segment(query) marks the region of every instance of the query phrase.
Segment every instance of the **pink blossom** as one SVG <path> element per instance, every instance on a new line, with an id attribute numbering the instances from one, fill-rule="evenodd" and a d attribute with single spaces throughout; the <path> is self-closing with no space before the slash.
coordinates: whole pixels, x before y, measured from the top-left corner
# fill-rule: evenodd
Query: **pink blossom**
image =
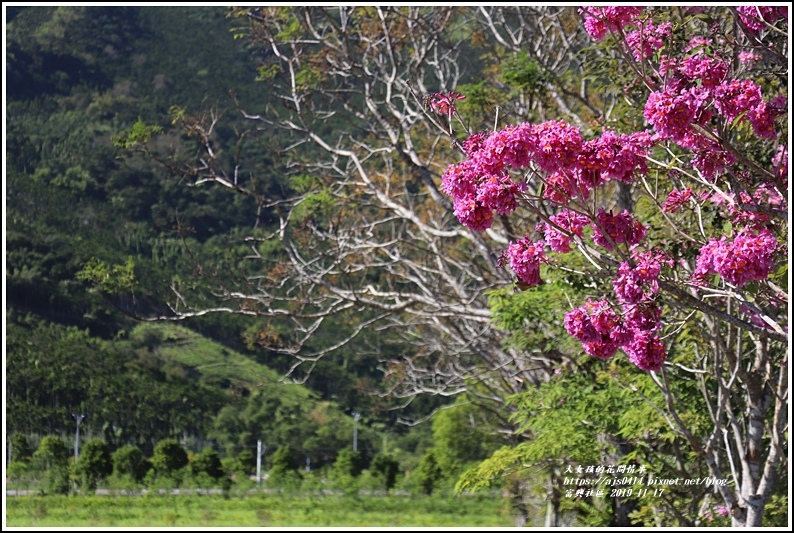
<path id="1" fill-rule="evenodd" d="M 673 189 L 668 195 L 662 207 L 664 212 L 675 212 L 683 206 L 688 205 L 692 197 L 692 188 L 687 188 L 682 191 L 678 191 L 677 189 Z"/>
<path id="2" fill-rule="evenodd" d="M 782 94 L 777 94 L 769 103 L 776 115 L 777 114 L 788 114 L 788 100 L 787 96 Z"/>
<path id="3" fill-rule="evenodd" d="M 693 151 L 692 164 L 701 174 L 705 178 L 713 182 L 715 181 L 716 177 L 735 164 L 736 158 L 734 154 L 722 148 L 719 144 L 698 135 L 694 142 L 689 142 L 688 138 L 682 139 L 679 144 L 692 150 Z"/>
<path id="4" fill-rule="evenodd" d="M 741 64 L 751 67 L 757 62 L 761 60 L 761 56 L 752 51 L 744 51 L 739 52 L 738 58 Z"/>
<path id="5" fill-rule="evenodd" d="M 633 269 L 626 262 L 622 262 L 618 271 L 618 275 L 613 281 L 613 286 L 618 299 L 621 303 L 637 303 L 649 300 L 651 296 L 646 294 L 643 288 L 642 281 Z M 658 292 L 658 283 L 656 289 Z"/>
<path id="6" fill-rule="evenodd" d="M 750 281 L 766 279 L 770 274 L 773 264 L 772 257 L 778 246 L 777 241 L 770 231 L 763 229 L 755 233 L 745 226 L 732 242 L 724 236 L 720 240 L 712 239 L 700 250 L 693 278 L 694 282 L 702 282 L 707 275 L 716 273 L 735 286 L 739 287 Z"/>
<path id="7" fill-rule="evenodd" d="M 547 262 L 544 251 L 543 242 L 533 242 L 528 237 L 524 237 L 509 245 L 507 252 L 511 267 L 513 269 L 520 281 L 531 286 L 539 285 L 541 281 L 539 268 L 540 262 Z"/>
<path id="8" fill-rule="evenodd" d="M 539 124 L 532 129 L 536 144 L 534 156 L 534 161 L 542 171 L 552 173 L 562 170 L 574 163 L 582 147 L 583 141 L 579 129 L 569 125 L 563 120 L 549 121 Z"/>
<path id="9" fill-rule="evenodd" d="M 782 196 L 772 183 L 761 183 L 753 194 L 753 199 L 754 199 L 761 204 L 776 208 L 785 209 L 787 204 L 786 198 Z"/>
<path id="10" fill-rule="evenodd" d="M 661 369 L 664 361 L 667 357 L 666 348 L 656 333 L 652 331 L 636 331 L 634 335 L 634 339 L 628 344 L 623 347 L 631 362 L 643 370 L 648 371 L 657 371 Z"/>
<path id="11" fill-rule="evenodd" d="M 565 314 L 565 326 L 567 331 L 581 342 L 586 353 L 595 357 L 605 359 L 610 357 L 616 353 L 620 346 L 631 341 L 634 335 L 625 325 L 620 317 L 605 300 L 597 301 L 588 300 L 586 304 Z"/>
<path id="12" fill-rule="evenodd" d="M 582 343 L 583 350 L 590 355 L 602 359 L 606 359 L 614 355 L 621 346 L 633 363 L 644 370 L 659 370 L 666 357 L 666 351 L 657 334 L 661 310 L 654 302 L 624 306 L 624 317 L 619 316 L 605 300 L 594 301 L 589 300 L 583 305 L 565 314 L 565 329 L 574 337 Z"/>
<path id="13" fill-rule="evenodd" d="M 633 253 L 632 258 L 636 264 L 635 268 L 626 262 L 622 262 L 618 270 L 618 275 L 613 281 L 613 286 L 619 302 L 626 304 L 635 304 L 652 300 L 655 294 L 659 292 L 658 279 L 663 262 L 669 264 L 662 253 L 654 251 Z"/>
<path id="14" fill-rule="evenodd" d="M 662 138 L 679 139 L 687 133 L 692 123 L 702 121 L 701 113 L 705 110 L 708 98 L 708 91 L 695 87 L 683 91 L 668 89 L 651 93 L 648 98 L 644 110 L 644 116 L 651 123 Z"/>
<path id="15" fill-rule="evenodd" d="M 662 311 L 659 305 L 652 301 L 635 304 L 623 305 L 623 317 L 626 328 L 633 332 L 640 331 L 649 331 L 658 329 L 660 327 L 661 313 Z"/>
<path id="16" fill-rule="evenodd" d="M 454 200 L 453 205 L 455 215 L 464 226 L 474 231 L 483 231 L 491 227 L 493 220 L 493 211 L 485 207 L 480 203 L 473 199 L 467 198 L 459 198 Z"/>
<path id="17" fill-rule="evenodd" d="M 685 52 L 689 52 L 696 49 L 703 48 L 711 46 L 713 40 L 702 36 L 693 36 L 689 41 L 688 45 L 682 50 Z"/>
<path id="18" fill-rule="evenodd" d="M 481 151 L 474 156 L 487 165 L 505 165 L 515 168 L 524 168 L 529 166 L 531 157 L 536 150 L 537 141 L 533 126 L 528 123 L 523 123 L 516 126 L 509 125 L 502 129 L 491 133 L 483 143 Z"/>
<path id="19" fill-rule="evenodd" d="M 583 343 L 583 349 L 587 354 L 600 359 L 605 360 L 615 355 L 620 347 L 618 344 L 610 340 L 607 340 L 590 343 Z"/>
<path id="20" fill-rule="evenodd" d="M 672 25 L 669 21 L 656 26 L 649 22 L 639 24 L 639 29 L 631 32 L 626 35 L 626 41 L 636 61 L 640 62 L 648 58 L 657 50 L 661 49 L 664 44 L 664 39 L 670 37 Z"/>
<path id="21" fill-rule="evenodd" d="M 504 150 L 495 152 L 491 134 L 486 140 L 483 134 L 474 135 L 464 143 L 464 148 L 470 153 L 470 157 L 459 163 L 449 166 L 442 177 L 441 189 L 453 199 L 454 213 L 461 223 L 472 230 L 481 231 L 490 227 L 492 223 L 494 210 L 501 214 L 509 214 L 517 208 L 517 197 L 525 188 L 527 184 L 513 182 L 505 170 L 502 158 L 505 154 Z"/>
<path id="22" fill-rule="evenodd" d="M 464 198 L 473 199 L 476 194 L 477 182 L 479 178 L 479 170 L 471 160 L 467 159 L 459 163 L 449 165 L 442 178 L 441 185 L 441 189 L 455 200 Z"/>
<path id="23" fill-rule="evenodd" d="M 495 210 L 500 214 L 509 214 L 517 208 L 516 196 L 521 192 L 521 187 L 510 179 L 508 175 L 497 176 L 491 175 L 485 177 L 478 183 L 476 200 L 484 207 L 491 210 Z"/>
<path id="24" fill-rule="evenodd" d="M 736 8 L 739 14 L 739 17 L 751 35 L 757 35 L 767 27 L 766 23 L 772 23 L 781 18 L 788 19 L 788 10 L 786 6 L 740 6 Z"/>
<path id="25" fill-rule="evenodd" d="M 627 210 L 617 215 L 607 214 L 602 207 L 596 216 L 596 220 L 598 224 L 594 229 L 593 239 L 596 244 L 603 247 L 608 250 L 613 250 L 613 244 L 620 244 L 625 243 L 630 246 L 634 246 L 643 240 L 646 234 L 646 229 L 641 223 L 630 215 Z M 607 237 L 602 231 L 606 233 Z"/>
<path id="26" fill-rule="evenodd" d="M 577 166 L 582 169 L 580 183 L 584 190 L 589 190 L 610 179 L 616 179 L 629 183 L 633 180 L 635 173 L 643 174 L 647 173 L 646 157 L 650 146 L 654 144 L 652 137 L 648 132 L 641 132 L 619 135 L 612 131 L 606 129 L 600 137 L 588 141 L 583 144 L 577 158 Z"/>
<path id="27" fill-rule="evenodd" d="M 770 221 L 770 215 L 762 209 L 759 209 L 761 206 L 757 199 L 742 191 L 737 195 L 729 194 L 731 200 L 728 204 L 729 213 L 732 217 L 732 222 L 737 225 L 742 223 L 749 224 L 756 226 L 762 226 Z M 764 187 L 756 190 L 759 199 L 764 199 L 764 194 L 767 192 L 776 194 L 776 197 L 767 197 L 774 201 L 782 198 L 776 191 L 768 189 Z"/>
<path id="28" fill-rule="evenodd" d="M 468 157 L 472 157 L 475 153 L 479 151 L 483 148 L 483 144 L 489 135 L 489 132 L 482 132 L 471 135 L 466 141 L 465 139 L 462 144 L 465 151 Z"/>
<path id="29" fill-rule="evenodd" d="M 715 507 L 715 511 L 722 516 L 728 516 L 730 513 L 730 509 L 725 506 L 719 505 Z"/>
<path id="30" fill-rule="evenodd" d="M 774 118 L 776 114 L 773 107 L 764 102 L 762 102 L 749 111 L 748 117 L 754 132 L 759 137 L 772 140 L 775 136 Z"/>
<path id="31" fill-rule="evenodd" d="M 772 159 L 772 165 L 775 170 L 775 174 L 780 181 L 787 187 L 788 183 L 788 150 L 787 145 L 779 145 L 775 155 Z"/>
<path id="32" fill-rule="evenodd" d="M 455 113 L 455 101 L 462 100 L 467 97 L 454 91 L 451 91 L 446 93 L 433 93 L 431 96 L 432 100 L 430 103 L 430 107 L 439 114 L 446 115 L 451 115 Z"/>
<path id="33" fill-rule="evenodd" d="M 581 237 L 583 234 L 583 228 L 589 224 L 590 220 L 585 216 L 569 210 L 564 210 L 554 216 L 549 218 L 552 222 L 564 230 L 570 233 Z M 563 233 L 550 224 L 540 223 L 537 229 L 544 232 L 546 245 L 547 243 L 551 250 L 558 253 L 569 253 L 572 249 L 569 236 Z"/>
<path id="34" fill-rule="evenodd" d="M 601 40 L 607 31 L 619 31 L 644 10 L 644 7 L 634 6 L 586 6 L 579 9 L 579 13 L 584 15 L 584 25 L 586 30 L 590 37 L 596 40 Z"/>
<path id="35" fill-rule="evenodd" d="M 716 58 L 709 57 L 701 52 L 684 59 L 680 68 L 680 72 L 689 80 L 702 80 L 702 87 L 707 88 L 713 88 L 723 82 L 729 70 L 729 65 L 726 61 Z"/>
<path id="36" fill-rule="evenodd" d="M 658 72 L 660 77 L 664 78 L 668 78 L 668 74 L 672 75 L 672 74 L 677 72 L 679 68 L 681 63 L 680 59 L 676 57 L 672 57 L 662 54 L 659 59 L 658 64 Z M 674 78 L 670 77 L 671 81 Z"/>
<path id="37" fill-rule="evenodd" d="M 750 111 L 763 103 L 760 87 L 753 80 L 741 80 L 733 79 L 716 87 L 714 94 L 714 104 L 716 108 L 729 122 L 734 120 L 742 114 Z"/>
<path id="38" fill-rule="evenodd" d="M 567 205 L 571 198 L 575 197 L 574 184 L 572 179 L 561 173 L 553 173 L 545 179 L 545 185 L 543 192 L 544 198 L 559 204 Z"/>
<path id="39" fill-rule="evenodd" d="M 601 341 L 601 334 L 598 333 L 592 323 L 586 306 L 581 306 L 565 314 L 564 324 L 567 332 L 578 340 L 583 343 L 592 343 Z"/>

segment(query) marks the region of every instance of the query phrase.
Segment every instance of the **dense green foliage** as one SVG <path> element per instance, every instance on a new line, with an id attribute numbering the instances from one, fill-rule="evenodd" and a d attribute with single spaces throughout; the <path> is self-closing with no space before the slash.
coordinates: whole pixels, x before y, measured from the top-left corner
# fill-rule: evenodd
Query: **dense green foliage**
<path id="1" fill-rule="evenodd" d="M 108 477 L 113 470 L 113 465 L 110 453 L 106 444 L 102 439 L 90 439 L 83 444 L 80 452 L 79 459 L 75 467 L 75 473 L 80 480 L 81 486 L 86 490 L 94 490 L 100 480 Z"/>
<path id="2" fill-rule="evenodd" d="M 136 446 L 128 445 L 117 449 L 112 455 L 113 472 L 122 476 L 128 476 L 134 481 L 139 482 L 142 480 L 151 466 L 151 464 L 144 456 L 140 449 Z"/>
<path id="3" fill-rule="evenodd" d="M 171 476 L 175 475 L 177 471 L 188 464 L 188 459 L 187 454 L 184 449 L 176 439 L 165 439 L 157 443 L 154 449 L 154 453 L 151 460 L 153 466 L 159 475 L 167 476 Z"/>
<path id="4" fill-rule="evenodd" d="M 25 435 L 19 434 L 14 434 L 11 438 L 11 458 L 12 462 L 30 462 L 32 453 L 28 441 Z"/>
<path id="5" fill-rule="evenodd" d="M 69 460 L 68 450 L 62 440 L 58 437 L 50 435 L 43 438 L 40 443 L 36 451 L 33 455 L 33 461 L 38 467 L 48 469 L 56 467 L 66 467 Z"/>
<path id="6" fill-rule="evenodd" d="M 416 474 L 418 478 L 418 482 L 422 492 L 427 495 L 431 495 L 444 475 L 443 469 L 439 466 L 439 462 L 436 458 L 436 454 L 435 450 L 430 450 L 421 457 Z"/>
<path id="7" fill-rule="evenodd" d="M 381 482 L 383 487 L 387 492 L 394 487 L 397 480 L 397 476 L 399 472 L 399 462 L 391 456 L 386 454 L 379 454 L 373 458 L 370 467 L 370 469 Z"/>

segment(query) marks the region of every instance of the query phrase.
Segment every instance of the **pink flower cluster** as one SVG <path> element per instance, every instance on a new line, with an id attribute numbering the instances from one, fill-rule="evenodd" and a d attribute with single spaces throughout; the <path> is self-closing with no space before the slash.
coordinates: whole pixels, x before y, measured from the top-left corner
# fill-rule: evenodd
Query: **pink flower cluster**
<path id="1" fill-rule="evenodd" d="M 647 302 L 638 304 L 624 304 L 623 308 L 624 316 L 624 320 L 631 330 L 648 331 L 654 331 L 659 329 L 661 317 L 661 308 L 654 302 Z"/>
<path id="2" fill-rule="evenodd" d="M 759 182 L 755 180 L 746 172 L 736 172 L 735 176 L 756 187 L 752 195 L 742 191 L 738 193 L 728 192 L 711 195 L 709 199 L 713 204 L 726 207 L 726 216 L 730 216 L 734 226 L 747 225 L 755 229 L 763 229 L 772 219 L 772 213 L 776 211 L 780 217 L 785 218 L 788 202 L 774 182 Z"/>
<path id="3" fill-rule="evenodd" d="M 757 136 L 764 138 L 775 138 L 774 119 L 777 113 L 775 107 L 769 105 L 763 100 L 760 87 L 752 80 L 731 80 L 730 82 L 724 83 L 717 87 L 714 92 L 714 106 L 729 122 L 746 113 L 744 120 L 749 120 Z"/>
<path id="4" fill-rule="evenodd" d="M 740 6 L 737 9 L 741 20 L 751 34 L 757 35 L 768 26 L 766 23 L 772 23 L 781 18 L 788 20 L 788 8 L 784 6 Z"/>
<path id="5" fill-rule="evenodd" d="M 576 180 L 572 177 L 570 177 L 563 173 L 553 173 L 544 180 L 545 186 L 543 190 L 543 197 L 550 201 L 558 204 L 567 205 L 571 199 L 579 195 L 580 191 L 576 191 Z M 581 195 L 586 197 L 586 194 L 582 193 Z"/>
<path id="6" fill-rule="evenodd" d="M 658 278 L 664 263 L 671 267 L 671 262 L 662 253 L 654 251 L 642 252 L 632 252 L 634 266 L 627 262 L 621 262 L 617 275 L 612 282 L 618 301 L 624 304 L 638 304 L 652 301 L 659 289 Z"/>
<path id="7" fill-rule="evenodd" d="M 600 359 L 608 359 L 614 355 L 621 347 L 635 365 L 646 371 L 659 370 L 666 358 L 666 350 L 657 333 L 659 313 L 655 304 L 644 304 L 644 308 L 640 306 L 631 306 L 630 312 L 626 312 L 622 317 L 612 309 L 606 300 L 596 301 L 588 300 L 586 304 L 565 314 L 565 329 L 582 343 L 585 352 Z"/>
<path id="8" fill-rule="evenodd" d="M 628 45 L 636 61 L 640 62 L 649 57 L 657 50 L 661 49 L 665 41 L 671 34 L 672 24 L 668 21 L 656 26 L 649 22 L 643 23 L 639 23 L 639 28 L 627 34 L 625 38 Z"/>
<path id="9" fill-rule="evenodd" d="M 682 191 L 678 191 L 677 189 L 673 189 L 668 195 L 662 207 L 663 211 L 670 213 L 675 212 L 682 207 L 688 204 L 692 197 L 692 188 L 687 188 Z"/>
<path id="10" fill-rule="evenodd" d="M 646 102 L 644 109 L 644 115 L 648 122 L 654 126 L 661 140 L 669 139 L 675 141 L 679 141 L 689 133 L 693 123 L 701 124 L 706 122 L 710 117 L 707 107 L 709 103 L 709 92 L 697 87 L 681 90 L 676 87 L 670 87 L 664 90 L 651 93 Z"/>
<path id="11" fill-rule="evenodd" d="M 473 157 L 485 167 L 497 170 L 503 169 L 505 165 L 517 169 L 529 167 L 531 159 L 537 148 L 537 137 L 535 133 L 536 127 L 528 123 L 524 123 L 517 125 L 509 125 L 501 130 L 493 132 L 483 141 L 481 150 L 476 153 Z"/>
<path id="12" fill-rule="evenodd" d="M 773 264 L 773 255 L 779 245 L 774 235 L 768 230 L 762 229 L 756 233 L 746 226 L 738 234 L 732 242 L 723 236 L 720 240 L 712 238 L 700 251 L 692 278 L 695 283 L 703 283 L 708 275 L 716 273 L 733 285 L 739 287 L 750 281 L 766 279 L 770 274 Z"/>
<path id="13" fill-rule="evenodd" d="M 560 120 L 533 125 L 528 123 L 509 126 L 489 134 L 478 133 L 462 143 L 468 159 L 448 167 L 442 178 L 441 189 L 453 199 L 455 214 L 464 226 L 477 231 L 487 229 L 492 223 L 494 210 L 501 214 L 510 214 L 516 207 L 516 196 L 523 192 L 526 184 L 513 182 L 509 176 L 509 169 L 522 169 L 534 164 L 542 171 L 547 173 L 545 196 L 560 204 L 567 204 L 570 199 L 579 196 L 586 197 L 591 189 L 611 179 L 631 182 L 636 173 L 647 173 L 645 157 L 655 141 L 650 133 L 646 132 L 619 135 L 607 130 L 601 137 L 584 142 L 578 129 Z"/>
<path id="14" fill-rule="evenodd" d="M 621 346 L 631 341 L 633 335 L 625 326 L 622 319 L 611 307 L 607 301 L 603 300 L 595 302 L 588 300 L 586 304 L 567 313 L 564 320 L 566 330 L 583 344 L 584 352 L 601 359 L 606 359 L 614 355 Z"/>
<path id="15" fill-rule="evenodd" d="M 453 198 L 454 213 L 463 225 L 475 231 L 482 231 L 490 227 L 492 223 L 494 210 L 501 214 L 508 214 L 517 208 L 516 196 L 522 191 L 525 184 L 520 185 L 512 181 L 509 175 L 503 171 L 492 173 L 476 159 L 467 159 L 455 165 L 450 165 L 442 178 L 441 189 Z"/>
<path id="16" fill-rule="evenodd" d="M 454 91 L 451 91 L 446 93 L 434 93 L 430 95 L 431 100 L 430 103 L 430 107 L 439 114 L 446 115 L 452 115 L 455 111 L 455 103 L 456 101 L 465 99 L 466 97 Z"/>
<path id="17" fill-rule="evenodd" d="M 658 335 L 656 331 L 635 331 L 633 340 L 623 348 L 632 363 L 633 363 L 641 369 L 647 371 L 656 371 L 660 370 L 667 355 L 665 347 Z"/>
<path id="18" fill-rule="evenodd" d="M 714 273 L 737 287 L 768 277 L 782 246 L 771 232 L 769 209 L 785 210 L 788 175 L 787 147 L 780 146 L 770 165 L 777 179 L 753 177 L 751 164 L 732 169 L 741 153 L 727 146 L 730 140 L 715 123 L 747 122 L 761 139 L 774 139 L 776 116 L 787 112 L 787 98 L 782 95 L 765 102 L 759 82 L 748 79 L 733 79 L 733 59 L 712 51 L 725 43 L 715 25 L 709 37 L 693 37 L 681 57 L 662 56 L 649 84 L 659 88 L 647 98 L 642 114 L 654 130 L 626 135 L 606 130 L 597 138 L 584 140 L 581 130 L 561 120 L 508 126 L 498 131 L 473 135 L 463 143 L 467 159 L 446 169 L 440 186 L 453 200 L 455 214 L 464 225 L 479 232 L 491 226 L 495 212 L 504 215 L 514 212 L 527 184 L 511 179 L 511 171 L 529 168 L 543 183 L 543 197 L 564 209 L 536 227 L 545 239 L 533 241 L 527 236 L 511 243 L 500 258 L 500 265 L 508 261 L 521 285 L 540 285 L 540 264 L 548 262 L 545 247 L 562 254 L 571 252 L 573 241 L 584 236 L 585 228 L 592 224 L 593 243 L 610 251 L 619 246 L 622 252 L 631 254 L 630 259 L 620 263 L 612 282 L 615 297 L 587 303 L 565 314 L 565 329 L 582 343 L 585 353 L 606 360 L 622 349 L 634 364 L 645 371 L 660 370 L 668 354 L 660 335 L 662 309 L 657 300 L 663 266 L 673 267 L 674 261 L 657 250 L 641 252 L 637 247 L 646 237 L 646 227 L 625 210 L 617 215 L 600 208 L 594 218 L 579 214 L 574 198 L 588 198 L 589 192 L 612 179 L 631 184 L 637 174 L 648 173 L 646 162 L 651 148 L 660 141 L 671 141 L 691 153 L 691 166 L 720 189 L 734 191 L 711 198 L 730 214 L 735 227 L 744 226 L 733 238 L 712 238 L 700 251 L 691 281 L 702 284 Z M 580 9 L 587 31 L 596 40 L 608 34 L 625 35 L 625 43 L 637 61 L 646 61 L 672 39 L 671 23 L 654 24 L 649 18 L 639 19 L 644 8 L 591 6 Z M 742 23 L 752 32 L 761 33 L 766 23 L 788 14 L 785 7 L 738 7 Z M 709 197 L 687 187 L 670 191 L 661 209 L 669 214 Z M 461 96 L 454 92 L 436 95 L 430 106 L 439 113 L 451 113 Z M 724 187 L 716 180 L 731 168 L 731 187 Z M 748 65 L 759 58 L 747 52 L 739 59 Z"/>
<path id="19" fill-rule="evenodd" d="M 646 234 L 646 229 L 640 222 L 632 217 L 627 210 L 617 215 L 613 215 L 601 208 L 596 216 L 597 225 L 594 229 L 593 241 L 598 245 L 608 250 L 612 250 L 614 244 L 627 244 L 631 247 L 641 242 L 644 238 Z"/>
<path id="20" fill-rule="evenodd" d="M 507 252 L 511 267 L 513 269 L 520 281 L 530 286 L 535 286 L 541 283 L 540 272 L 540 263 L 546 262 L 546 259 L 543 242 L 533 242 L 528 237 L 524 237 L 509 245 Z"/>
<path id="21" fill-rule="evenodd" d="M 572 251 L 570 234 L 582 237 L 584 227 L 590 225 L 590 219 L 584 215 L 568 210 L 564 210 L 556 215 L 550 217 L 550 221 L 564 230 L 567 234 L 560 231 L 551 224 L 541 223 L 537 224 L 537 231 L 543 231 L 545 236 L 545 241 L 552 251 L 559 253 L 567 253 Z"/>
<path id="22" fill-rule="evenodd" d="M 690 81 L 701 80 L 701 86 L 706 89 L 712 89 L 724 81 L 730 69 L 730 66 L 727 61 L 717 58 L 710 57 L 702 52 L 700 52 L 682 59 L 678 71 L 685 78 Z"/>
<path id="23" fill-rule="evenodd" d="M 631 134 L 618 134 L 607 129 L 601 136 L 582 143 L 575 158 L 566 168 L 550 173 L 544 181 L 546 185 L 543 192 L 543 197 L 558 204 L 567 205 L 572 198 L 580 197 L 587 198 L 591 190 L 613 178 L 630 184 L 636 174 L 644 174 L 648 171 L 646 160 L 649 150 L 657 142 L 650 133 L 644 131 Z M 556 164 L 552 159 L 548 166 Z"/>
<path id="24" fill-rule="evenodd" d="M 610 179 L 615 179 L 628 183 L 633 181 L 635 173 L 643 174 L 647 173 L 646 157 L 650 148 L 654 145 L 655 141 L 650 133 L 643 131 L 630 134 L 618 134 L 607 129 L 600 137 L 588 141 L 583 144 L 576 161 L 578 166 L 580 187 L 586 192 Z"/>
<path id="25" fill-rule="evenodd" d="M 711 57 L 701 50 L 683 59 L 678 59 L 665 56 L 660 59 L 659 76 L 663 79 L 664 88 L 651 94 L 646 102 L 644 116 L 655 128 L 661 140 L 672 140 L 689 149 L 698 149 L 697 144 L 703 144 L 702 140 L 693 139 L 691 127 L 693 123 L 705 126 L 713 116 L 713 107 L 729 122 L 739 118 L 750 122 L 756 135 L 763 138 L 775 137 L 774 118 L 787 111 L 786 106 L 777 104 L 775 100 L 768 103 L 763 100 L 760 87 L 752 80 L 727 79 L 730 69 L 730 62 L 718 57 Z"/>
<path id="26" fill-rule="evenodd" d="M 744 65 L 751 67 L 756 63 L 761 60 L 761 56 L 752 51 L 740 51 L 738 57 L 739 61 Z"/>
<path id="27" fill-rule="evenodd" d="M 756 189 L 752 196 L 743 191 L 736 194 L 730 193 L 726 194 L 727 198 L 717 197 L 712 198 L 713 202 L 718 204 L 723 203 L 727 204 L 728 212 L 734 225 L 746 224 L 756 228 L 762 228 L 771 221 L 770 211 L 776 209 L 781 212 L 785 210 L 786 200 L 771 184 L 761 183 Z"/>
<path id="28" fill-rule="evenodd" d="M 705 36 L 696 35 L 691 37 L 688 44 L 683 48 L 683 52 L 689 52 L 693 50 L 700 49 L 706 47 L 710 47 L 713 41 L 712 39 L 704 37 Z"/>
<path id="29" fill-rule="evenodd" d="M 725 149 L 717 143 L 698 135 L 688 135 L 678 142 L 681 146 L 692 150 L 693 154 L 691 162 L 694 168 L 698 170 L 704 178 L 714 182 L 719 174 L 723 173 L 728 168 L 734 165 L 736 161 L 735 155 Z"/>
<path id="30" fill-rule="evenodd" d="M 462 143 L 465 152 L 467 157 L 471 157 L 477 152 L 483 148 L 484 141 L 488 138 L 489 132 L 481 132 L 472 135 Z"/>
<path id="31" fill-rule="evenodd" d="M 535 141 L 535 147 L 534 160 L 540 169 L 550 173 L 555 172 L 570 166 L 575 162 L 582 147 L 583 140 L 579 129 L 569 125 L 560 119 L 559 121 L 547 121 L 536 126 L 533 130 Z"/>
<path id="32" fill-rule="evenodd" d="M 579 9 L 579 13 L 584 16 L 584 25 L 586 30 L 590 37 L 596 40 L 602 40 L 607 31 L 620 31 L 645 9 L 644 7 L 636 6 L 586 6 Z"/>

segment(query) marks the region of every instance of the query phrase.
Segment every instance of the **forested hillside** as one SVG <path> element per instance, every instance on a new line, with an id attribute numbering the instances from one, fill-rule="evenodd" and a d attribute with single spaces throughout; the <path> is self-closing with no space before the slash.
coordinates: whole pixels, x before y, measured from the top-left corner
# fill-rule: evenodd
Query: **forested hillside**
<path id="1" fill-rule="evenodd" d="M 231 108 L 230 90 L 240 102 L 253 105 L 271 97 L 256 79 L 255 63 L 244 40 L 234 39 L 225 8 L 9 8 L 7 30 L 6 261 L 6 386 L 7 432 L 31 436 L 74 434 L 73 412 L 88 413 L 80 429 L 89 436 L 100 436 L 114 447 L 134 443 L 150 455 L 156 441 L 172 436 L 187 438 L 196 452 L 207 442 L 232 455 L 255 450 L 257 438 L 265 438 L 271 447 L 286 446 L 303 451 L 309 438 L 322 440 L 310 455 L 319 466 L 352 442 L 352 411 L 362 412 L 365 422 L 398 435 L 408 431 L 382 401 L 370 395 L 379 377 L 376 363 L 351 349 L 320 363 L 304 387 L 278 382 L 294 361 L 262 348 L 254 340 L 261 320 L 212 315 L 185 321 L 183 325 L 226 346 L 204 349 L 211 341 L 175 341 L 187 333 L 138 324 L 136 318 L 165 314 L 166 295 L 174 278 L 189 280 L 197 266 L 192 255 L 231 262 L 240 242 L 235 235 L 257 223 L 256 205 L 242 196 L 228 196 L 215 189 L 189 187 L 157 165 L 116 145 L 113 140 L 141 120 L 169 131 L 172 107 L 198 108 L 204 101 Z M 135 277 L 135 294 L 102 294 L 78 273 L 102 262 Z M 262 144 L 247 148 L 267 186 L 277 190 L 285 186 L 276 153 Z M 312 437 L 318 428 L 311 420 L 319 411 L 334 420 L 336 437 Z M 303 422 L 281 422 L 277 404 L 262 405 L 270 395 L 290 404 Z M 383 437 L 362 431 L 361 444 L 371 457 L 379 451 Z M 173 130 L 156 140 L 164 148 L 184 142 Z M 245 419 L 246 409 L 268 413 L 268 421 Z M 233 122 L 219 136 L 220 142 L 234 142 Z M 420 416 L 430 413 L 432 401 L 417 411 Z M 289 424 L 301 426 L 297 435 Z"/>
<path id="2" fill-rule="evenodd" d="M 397 476 L 413 491 L 504 489 L 519 523 L 542 525 L 678 526 L 779 524 L 787 519 L 788 297 L 788 10 L 784 7 L 396 7 L 285 7 L 85 7 L 9 8 L 7 22 L 6 266 L 7 432 L 20 436 L 14 446 L 63 490 L 63 447 L 45 438 L 37 454 L 27 454 L 25 438 L 71 434 L 79 411 L 97 458 L 113 452 L 136 482 L 243 477 L 260 438 L 266 441 L 274 484 L 311 486 L 310 463 L 343 491 L 362 485 L 361 477 L 390 490 Z M 70 473 L 88 488 L 110 473 L 85 462 Z"/>

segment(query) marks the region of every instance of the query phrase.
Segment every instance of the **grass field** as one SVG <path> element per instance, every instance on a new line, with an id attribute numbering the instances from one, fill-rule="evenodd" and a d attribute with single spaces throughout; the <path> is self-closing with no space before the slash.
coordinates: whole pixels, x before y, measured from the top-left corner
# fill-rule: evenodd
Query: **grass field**
<path id="1" fill-rule="evenodd" d="M 21 496 L 6 498 L 6 527 L 167 527 L 171 526 L 192 527 L 410 527 L 512 527 L 514 522 L 505 500 L 491 496 L 463 496 L 459 497 L 300 495 L 255 494 L 234 496 L 211 495 L 77 496 Z"/>

